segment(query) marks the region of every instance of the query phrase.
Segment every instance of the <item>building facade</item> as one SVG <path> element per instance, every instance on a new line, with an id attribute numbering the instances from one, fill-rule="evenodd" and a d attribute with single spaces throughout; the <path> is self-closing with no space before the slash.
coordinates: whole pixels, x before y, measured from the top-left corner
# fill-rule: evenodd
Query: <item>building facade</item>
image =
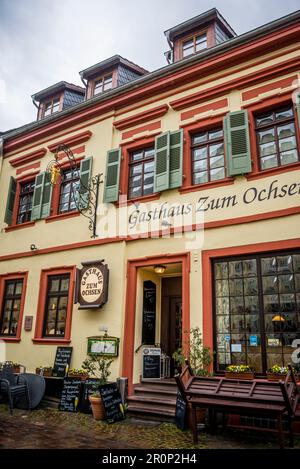
<path id="1" fill-rule="evenodd" d="M 72 366 L 79 368 L 87 354 L 87 338 L 101 335 L 100 329 L 119 339 L 119 350 L 112 367 L 112 378 L 128 376 L 130 391 L 142 374 L 142 346 L 158 344 L 169 358 L 182 344 L 186 350 L 190 327 L 200 327 L 204 342 L 214 353 L 214 371 L 221 374 L 230 363 L 250 364 L 262 376 L 273 363 L 284 365 L 290 362 L 300 330 L 300 114 L 298 101 L 300 64 L 300 16 L 298 12 L 238 36 L 219 13 L 215 8 L 165 32 L 171 50 L 166 54 L 168 65 L 151 73 L 118 55 L 81 72 L 83 88 L 61 82 L 33 96 L 39 112 L 37 121 L 2 134 L 3 152 L 0 189 L 0 335 L 6 346 L 7 359 L 25 364 L 28 370 L 53 365 L 57 345 L 73 346 Z M 101 308 L 85 308 L 76 303 L 77 270 L 83 263 L 103 259 L 109 270 L 108 299 Z M 97 237 L 91 238 L 87 213 L 89 201 L 78 211 L 77 191 L 85 194 L 87 184 L 95 175 L 101 175 L 95 228 Z M 55 155 L 61 171 L 56 184 L 51 184 L 50 172 Z M 72 164 L 63 149 L 56 150 L 61 143 L 71 149 L 74 159 Z M 90 288 L 98 288 L 95 278 Z M 171 359 L 171 376 L 175 370 Z"/>

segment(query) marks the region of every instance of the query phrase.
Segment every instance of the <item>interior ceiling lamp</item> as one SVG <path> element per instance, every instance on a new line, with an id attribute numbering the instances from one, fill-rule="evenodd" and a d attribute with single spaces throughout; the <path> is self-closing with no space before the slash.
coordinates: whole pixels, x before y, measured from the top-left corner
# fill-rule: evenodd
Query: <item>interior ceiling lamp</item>
<path id="1" fill-rule="evenodd" d="M 73 192 L 73 199 L 79 213 L 89 219 L 89 230 L 92 231 L 92 238 L 97 237 L 96 230 L 96 222 L 99 193 L 99 187 L 102 182 L 101 178 L 103 174 L 101 173 L 91 178 L 88 182 L 84 182 L 80 176 L 78 186 L 74 184 L 70 185 Z M 70 148 L 64 144 L 60 144 L 56 149 L 54 156 L 54 160 L 50 161 L 47 167 L 46 172 L 49 181 L 52 186 L 54 186 L 58 183 L 59 179 L 62 174 L 62 169 L 58 155 L 64 152 L 64 157 L 67 157 L 69 164 L 69 169 L 71 170 L 72 180 L 74 175 L 77 179 L 79 175 L 78 164 L 75 159 L 74 155 Z"/>
<path id="2" fill-rule="evenodd" d="M 279 313 L 277 314 L 272 318 L 272 322 L 284 322 L 285 320 L 284 316 L 283 316 Z"/>
<path id="3" fill-rule="evenodd" d="M 163 274 L 165 271 L 166 270 L 166 266 L 160 265 L 155 265 L 154 268 L 155 273 L 159 274 Z"/>

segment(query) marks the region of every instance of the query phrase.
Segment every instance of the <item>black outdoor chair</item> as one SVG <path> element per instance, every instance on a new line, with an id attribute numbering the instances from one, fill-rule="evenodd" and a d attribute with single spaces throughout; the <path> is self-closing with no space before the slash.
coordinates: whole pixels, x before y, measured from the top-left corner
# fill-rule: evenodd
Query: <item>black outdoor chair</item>
<path id="1" fill-rule="evenodd" d="M 4 365 L 0 372 L 0 394 L 8 397 L 10 411 L 11 415 L 13 414 L 14 402 L 19 399 L 25 396 L 28 404 L 28 409 L 31 409 L 31 404 L 29 391 L 28 387 L 27 382 L 21 375 L 16 376 L 13 372 L 13 368 L 10 366 Z"/>

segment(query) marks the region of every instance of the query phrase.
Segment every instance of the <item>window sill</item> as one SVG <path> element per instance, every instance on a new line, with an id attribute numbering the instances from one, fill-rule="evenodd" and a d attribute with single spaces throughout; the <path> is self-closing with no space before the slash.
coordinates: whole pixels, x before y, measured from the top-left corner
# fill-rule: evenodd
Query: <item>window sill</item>
<path id="1" fill-rule="evenodd" d="M 64 213 L 48 216 L 50 217 L 45 218 L 45 222 L 48 223 L 74 217 L 80 216 L 80 212 L 78 211 L 73 211 L 71 212 Z"/>
<path id="2" fill-rule="evenodd" d="M 18 343 L 22 340 L 21 339 L 20 337 L 11 337 L 1 336 L 0 334 L 0 341 L 16 343 Z"/>
<path id="3" fill-rule="evenodd" d="M 8 232 L 17 230 L 33 226 L 35 225 L 35 221 L 30 221 L 20 224 L 12 225 L 5 228 L 5 232 Z"/>
<path id="4" fill-rule="evenodd" d="M 64 344 L 69 344 L 71 341 L 71 339 L 61 338 L 63 339 L 56 338 L 50 339 L 52 338 L 33 338 L 32 341 L 33 343 L 38 344 L 51 344 L 55 345 Z"/>
<path id="5" fill-rule="evenodd" d="M 217 187 L 234 184 L 234 178 L 229 177 L 221 180 L 209 182 L 207 183 L 194 185 L 184 186 L 178 189 L 180 193 L 194 192 Z"/>
<path id="6" fill-rule="evenodd" d="M 158 200 L 160 197 L 160 193 L 154 193 L 156 194 L 146 195 L 148 196 L 143 196 L 131 199 L 127 199 L 123 202 L 116 202 L 116 206 L 118 207 L 127 206 L 132 204 L 148 202 L 149 201 Z M 126 197 L 126 194 L 122 194 L 121 197 Z"/>
<path id="7" fill-rule="evenodd" d="M 262 178 L 282 173 L 296 170 L 300 168 L 300 162 L 296 162 L 288 165 L 272 168 L 265 170 L 261 170 L 252 173 L 247 176 L 247 180 L 253 180 Z"/>

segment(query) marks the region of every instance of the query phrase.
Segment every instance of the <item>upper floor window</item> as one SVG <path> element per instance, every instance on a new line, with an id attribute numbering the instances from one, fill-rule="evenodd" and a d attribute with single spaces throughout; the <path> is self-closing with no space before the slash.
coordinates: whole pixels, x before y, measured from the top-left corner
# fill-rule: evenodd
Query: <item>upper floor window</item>
<path id="1" fill-rule="evenodd" d="M 35 183 L 34 181 L 29 181 L 31 182 L 26 182 L 20 185 L 20 189 L 19 204 L 17 219 L 17 224 L 21 224 L 27 222 L 31 220 L 31 215 L 33 198 Z"/>
<path id="2" fill-rule="evenodd" d="M 257 115 L 255 119 L 257 140 L 259 153 L 260 167 L 262 170 L 285 165 L 299 161 L 299 156 L 297 148 L 294 114 L 292 104 L 291 106 L 276 109 L 260 115 Z"/>
<path id="3" fill-rule="evenodd" d="M 95 81 L 94 86 L 94 95 L 97 95 L 112 88 L 112 75 L 108 75 L 108 76 L 103 77 Z"/>
<path id="4" fill-rule="evenodd" d="M 69 293 L 70 276 L 68 273 L 63 275 L 52 275 L 48 276 L 47 294 L 45 306 L 44 327 L 43 337 L 56 336 L 63 337 L 65 333 Z"/>
<path id="5" fill-rule="evenodd" d="M 58 97 L 50 100 L 45 103 L 43 116 L 45 117 L 50 115 L 58 111 L 59 111 L 60 105 L 60 97 Z"/>
<path id="6" fill-rule="evenodd" d="M 207 48 L 207 38 L 206 34 L 201 34 L 203 35 L 196 35 L 186 41 L 185 40 L 182 44 L 182 57 L 186 57 L 197 52 L 206 48 Z"/>
<path id="7" fill-rule="evenodd" d="M 198 133 L 192 136 L 192 176 L 193 184 L 201 184 L 222 179 L 225 178 L 225 162 L 224 153 L 223 132 L 222 128 L 216 129 Z"/>
<path id="8" fill-rule="evenodd" d="M 153 193 L 154 187 L 154 147 L 150 147 L 142 149 L 130 153 L 129 172 L 129 182 L 128 199 L 149 195 Z"/>
<path id="9" fill-rule="evenodd" d="M 0 320 L 0 334 L 7 336 L 17 336 L 17 331 L 21 308 L 21 302 L 23 286 L 23 279 L 14 279 L 10 280 L 6 280 L 4 286 L 4 292 L 1 315 Z"/>
<path id="10" fill-rule="evenodd" d="M 68 169 L 63 172 L 61 181 L 60 190 L 59 208 L 58 212 L 63 213 L 72 211 L 76 210 L 76 205 L 74 197 L 79 188 L 80 172 L 78 168 L 76 169 Z"/>

